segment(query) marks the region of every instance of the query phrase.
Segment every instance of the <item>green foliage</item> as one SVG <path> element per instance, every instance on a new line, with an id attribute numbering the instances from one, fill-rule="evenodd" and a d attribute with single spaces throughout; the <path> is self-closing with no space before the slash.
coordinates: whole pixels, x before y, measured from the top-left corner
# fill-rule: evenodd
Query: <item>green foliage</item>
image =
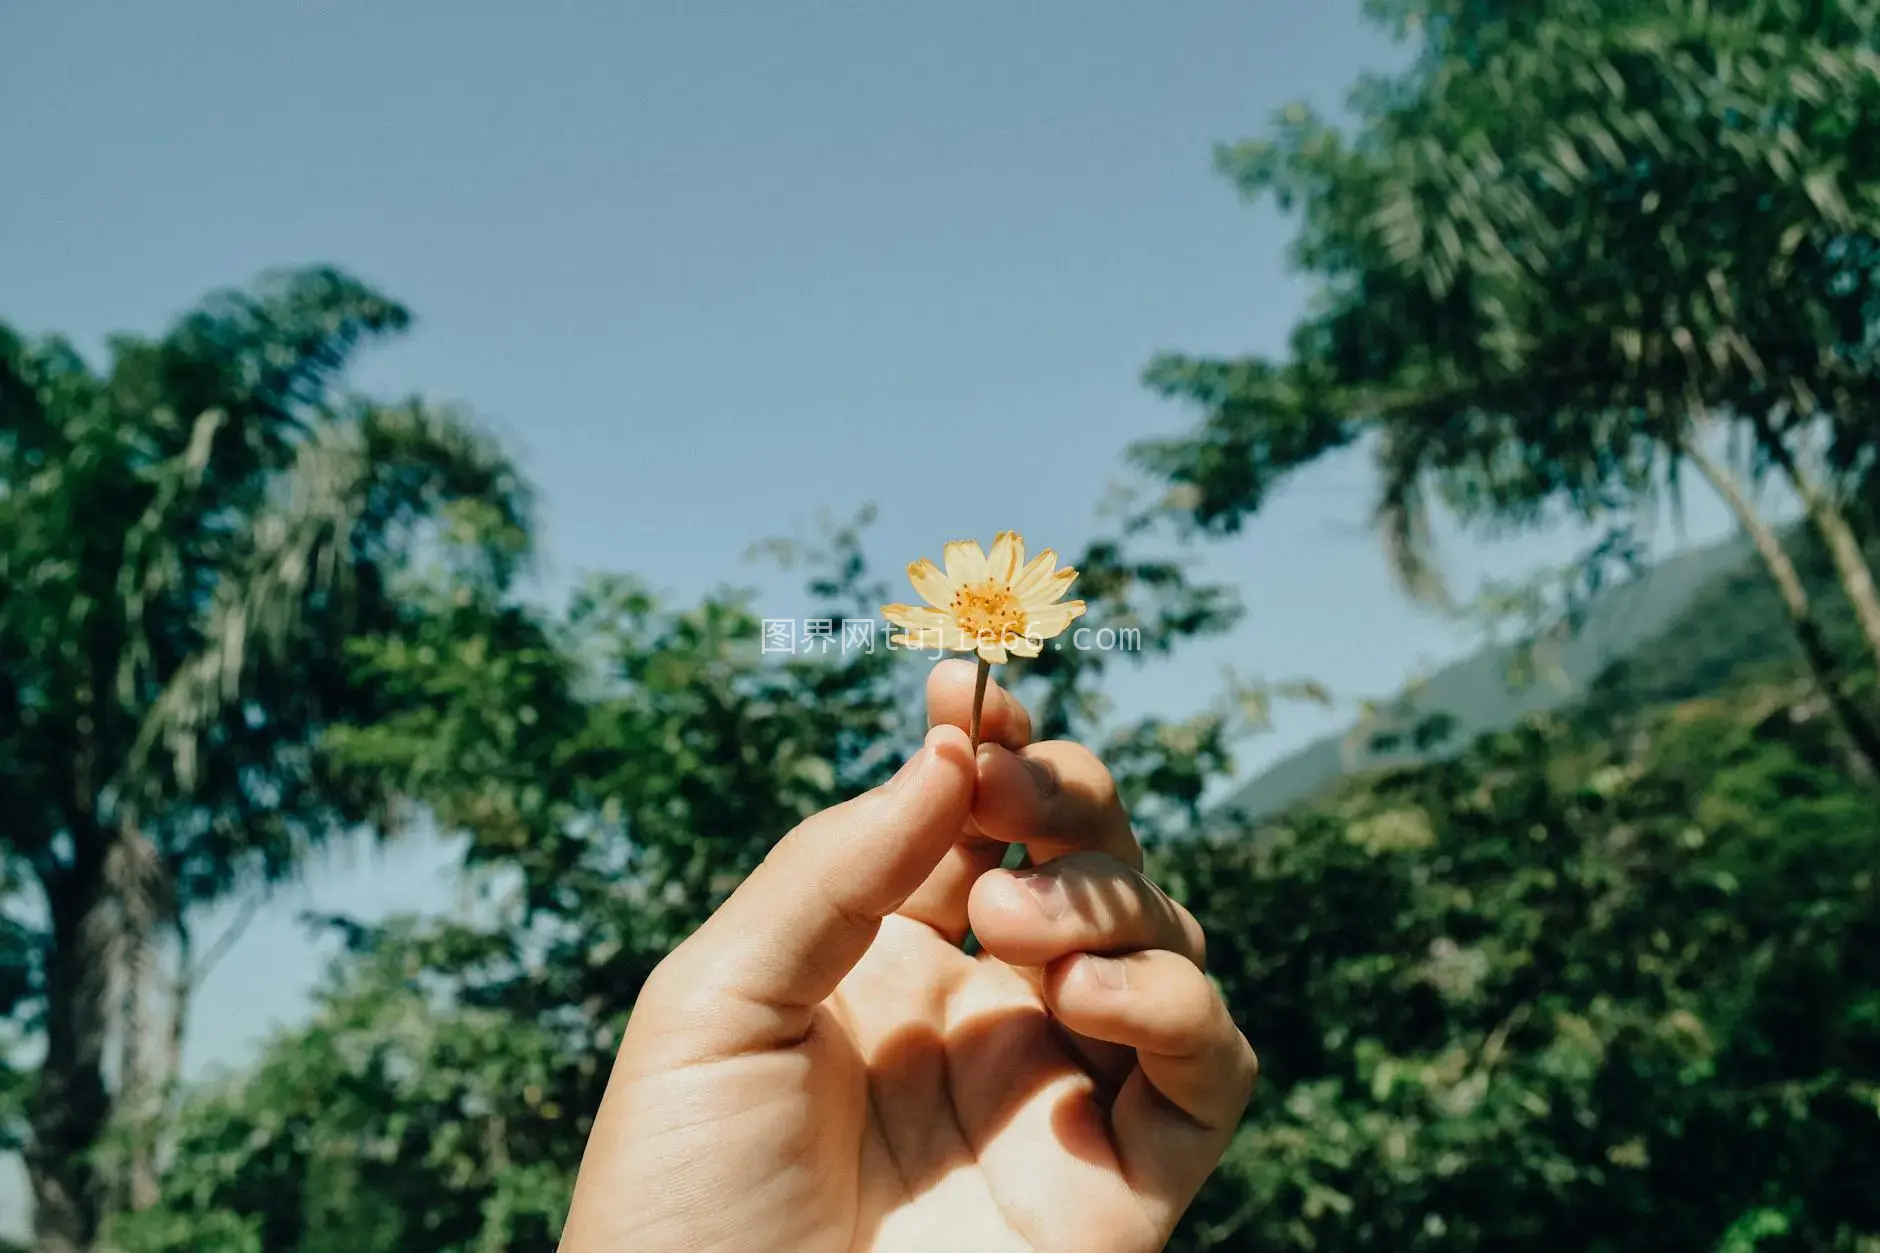
<path id="1" fill-rule="evenodd" d="M 1442 761 L 1372 775 L 1238 838 L 1164 841 L 1151 851 L 1155 871 L 1210 929 L 1210 966 L 1262 1053 L 1266 1091 L 1172 1249 L 1851 1249 L 1880 1234 L 1880 1211 L 1860 1181 L 1880 1165 L 1880 821 L 1840 768 L 1819 712 L 1774 688 L 1757 686 L 1665 707 L 1546 714 Z M 879 778 L 889 759 L 868 745 L 909 741 L 923 661 L 885 654 L 763 660 L 755 623 L 728 593 L 681 614 L 610 580 L 580 593 L 569 613 L 522 630 L 509 610 L 438 627 L 458 648 L 378 642 L 362 650 L 409 707 L 342 741 L 352 767 L 397 776 L 465 830 L 499 890 L 483 916 L 362 928 L 334 919 L 349 938 L 311 1026 L 281 1035 L 251 1071 L 196 1094 L 178 1124 L 163 1205 L 123 1222 L 114 1235 L 130 1253 L 207 1249 L 549 1249 L 622 1023 L 649 969 L 796 817 Z M 1124 730 L 1109 750 L 1133 796 L 1179 807 L 1190 779 L 1211 774 L 1215 741 L 1153 723 Z M 521 661 L 497 672 L 490 650 L 499 635 Z M 829 599 L 873 599 L 859 573 Z"/>
<path id="2" fill-rule="evenodd" d="M 1868 763 L 1880 757 L 1834 641 L 1843 591 L 1878 661 L 1872 586 L 1856 537 L 1873 537 L 1876 257 L 1880 255 L 1880 5 L 1792 0 L 1376 0 L 1368 9 L 1415 46 L 1409 70 L 1359 85 L 1349 132 L 1294 105 L 1263 139 L 1222 150 L 1219 164 L 1244 192 L 1299 215 L 1293 263 L 1318 281 L 1321 300 L 1278 360 L 1157 359 L 1146 381 L 1203 412 L 1189 435 L 1140 445 L 1136 458 L 1170 485 L 1169 510 L 1206 531 L 1238 530 L 1298 468 L 1346 448 L 1364 448 L 1380 475 L 1375 519 L 1407 589 L 1453 608 L 1428 551 L 1436 506 L 1492 533 L 1580 519 L 1620 534 L 1697 469 L 1761 543 L 1765 578 L 1716 582 L 1664 638 L 1603 678 L 1591 707 L 1537 717 L 1443 762 L 1376 773 L 1246 839 L 1166 847 L 1160 862 L 1216 936 L 1210 959 L 1266 1059 L 1272 1092 L 1182 1234 L 1181 1248 L 1854 1249 L 1880 1243 L 1880 1214 L 1857 1184 L 1880 1166 L 1874 951 L 1880 818 L 1814 700 L 1792 695 L 1792 647 L 1763 629 L 1782 620 Z M 1788 585 L 1745 487 L 1773 472 L 1798 494 L 1833 558 Z M 1551 634 L 1588 603 L 1572 583 L 1497 605 Z M 1639 717 L 1641 700 L 1684 701 Z"/>
<path id="3" fill-rule="evenodd" d="M 478 990 L 499 991 L 501 973 L 514 978 L 523 959 L 512 943 L 461 928 L 405 926 L 362 941 L 326 991 L 320 1016 L 291 1040 L 270 1048 L 252 1072 L 193 1103 L 179 1130 L 163 1206 L 122 1220 L 112 1237 L 126 1249 L 322 1250 L 551 1248 L 583 1134 L 606 1074 L 604 1043 L 575 1031 L 576 1001 L 565 1015 L 517 1013 L 504 1004 L 476 1004 Z"/>
<path id="4" fill-rule="evenodd" d="M 602 577 L 578 590 L 560 615 L 490 603 L 413 601 L 398 628 L 357 642 L 352 654 L 377 698 L 369 722 L 327 736 L 339 780 L 370 779 L 428 805 L 443 826 L 469 836 L 468 868 L 491 888 L 485 907 L 469 918 L 400 921 L 377 929 L 327 918 L 348 940 L 312 1025 L 276 1039 L 251 1072 L 197 1094 L 176 1124 L 162 1206 L 120 1220 L 111 1236 L 131 1253 L 207 1249 L 468 1251 L 552 1248 L 592 1113 L 596 1109 L 626 1015 L 652 967 L 722 901 L 784 833 L 806 816 L 879 782 L 919 739 L 928 656 L 882 647 L 775 658 L 760 649 L 760 621 L 737 591 L 718 592 L 691 609 L 673 609 L 627 578 Z M 1080 589 L 1106 624 L 1138 621 L 1168 643 L 1232 620 L 1220 589 L 1190 584 L 1177 564 L 1127 558 L 1108 542 L 1077 563 L 1090 580 Z M 1213 710 L 1191 724 L 1121 727 L 1112 743 L 1130 788 L 1171 790 L 1170 822 L 1193 807 L 1183 788 L 1227 761 L 1234 730 Z M 1095 733 L 1097 682 L 1119 654 L 1064 652 L 1007 676 L 1064 728 Z M 859 554 L 861 517 L 809 551 L 784 550 L 807 566 L 811 592 L 829 618 L 874 615 L 884 596 Z"/>
<path id="5" fill-rule="evenodd" d="M 621 1026 L 649 972 L 803 816 L 877 782 L 919 733 L 921 661 L 885 651 L 767 659 L 746 598 L 727 591 L 678 609 L 625 576 L 594 579 L 558 612 L 515 603 L 507 579 L 526 548 L 527 497 L 495 448 L 429 408 L 357 403 L 336 386 L 353 348 L 405 326 L 406 312 L 342 275 L 318 271 L 207 304 L 158 342 L 121 341 L 101 374 L 59 342 L 0 341 L 0 807 L 19 818 L 0 844 L 0 888 L 37 885 L 53 907 L 50 930 L 0 931 L 0 1007 L 12 1031 L 85 1044 L 55 1085 L 0 1081 L 0 1123 L 25 1105 L 39 1154 L 88 1145 L 103 1122 L 103 994 L 52 940 L 99 918 L 135 938 L 161 913 L 124 884 L 162 884 L 184 935 L 188 904 L 290 870 L 297 851 L 345 821 L 392 829 L 422 811 L 465 838 L 484 902 L 462 918 L 316 922 L 345 937 L 311 1025 L 282 1033 L 249 1071 L 190 1094 L 166 1136 L 161 1200 L 113 1216 L 108 1238 L 127 1253 L 550 1249 Z M 1860 1250 L 1880 1233 L 1880 817 L 1765 626 L 1794 607 L 1727 581 L 1696 593 L 1701 630 L 1683 620 L 1577 704 L 1438 743 L 1425 709 L 1379 707 L 1364 733 L 1410 756 L 1230 836 L 1157 840 L 1153 868 L 1210 931 L 1210 967 L 1264 1058 L 1267 1089 L 1174 1249 Z M 1867 0 L 1373 0 L 1369 10 L 1416 43 L 1409 71 L 1360 85 L 1350 134 L 1296 106 L 1220 162 L 1243 191 L 1300 213 L 1294 260 L 1323 290 L 1280 360 L 1157 360 L 1149 385 L 1201 408 L 1195 432 L 1138 449 L 1182 518 L 1216 532 L 1244 526 L 1294 470 L 1343 449 L 1365 448 L 1382 474 L 1377 520 L 1412 591 L 1438 596 L 1427 519 L 1438 504 L 1489 530 L 1591 519 L 1617 535 L 1695 464 L 1722 491 L 1773 471 L 1802 494 L 1834 560 L 1803 551 L 1811 587 L 1859 588 L 1823 517 L 1872 528 L 1880 187 L 1880 5 Z M 1095 741 L 1149 836 L 1193 835 L 1206 790 L 1275 699 L 1328 699 L 1317 686 L 1229 682 L 1218 706 L 1113 729 L 1101 693 L 1112 654 L 1058 649 L 1013 670 L 1047 734 Z M 1232 623 L 1236 605 L 1129 543 L 1100 541 L 1076 559 L 1093 617 L 1163 651 Z M 871 616 L 880 602 L 851 527 L 805 558 L 828 617 Z M 1509 593 L 1497 609 L 1584 626 L 1621 542 L 1539 596 Z"/>
<path id="6" fill-rule="evenodd" d="M 1760 688 L 1650 713 L 1607 740 L 1572 719 L 1541 717 L 1448 761 L 1363 780 L 1242 840 L 1168 844 L 1156 852 L 1157 869 L 1209 928 L 1211 967 L 1261 1052 L 1269 1090 L 1173 1248 L 1466 1250 L 1517 1247 L 1608 1250 L 1841 1249 L 1880 1235 L 1880 1207 L 1857 1181 L 1880 1171 L 1880 819 L 1838 768 L 1821 725 Z"/>
<path id="7" fill-rule="evenodd" d="M 0 1045 L 29 1042 L 43 1059 L 24 1071 L 0 1070 L 0 1139 L 24 1142 L 37 1193 L 39 1237 L 47 1248 L 85 1248 L 111 1191 L 147 1191 L 155 1161 L 148 1129 L 132 1130 L 122 1163 L 99 1159 L 107 1124 L 155 1118 L 176 1058 L 149 1057 L 161 941 L 184 951 L 195 905 L 290 873 L 306 847 L 364 818 L 384 818 L 384 789 L 340 786 L 322 740 L 329 727 L 366 718 L 376 697 L 353 666 L 349 643 L 415 616 L 404 590 L 413 578 L 444 579 L 463 597 L 497 597 L 529 552 L 530 494 L 498 447 L 459 415 L 412 400 L 381 404 L 345 391 L 342 376 L 356 349 L 404 329 L 408 313 L 356 279 L 328 268 L 271 275 L 251 291 L 216 294 L 155 338 L 117 337 L 97 370 L 61 338 L 28 339 L 0 326 L 0 679 L 0 890 L 8 912 L 0 947 Z M 182 1002 L 197 972 L 178 968 L 167 979 Z"/>
<path id="8" fill-rule="evenodd" d="M 1423 596 L 1443 592 L 1428 551 L 1432 502 L 1493 530 L 1628 515 L 1678 487 L 1680 466 L 1723 475 L 1712 450 L 1727 443 L 1749 477 L 1775 471 L 1823 503 L 1852 497 L 1875 461 L 1872 409 L 1880 385 L 1872 332 L 1880 232 L 1880 61 L 1872 49 L 1880 8 L 1870 1 L 1718 0 L 1451 2 L 1377 5 L 1378 15 L 1414 38 L 1418 54 L 1404 74 L 1362 82 L 1353 95 L 1357 124 L 1344 133 L 1300 105 L 1285 109 L 1267 137 L 1222 149 L 1219 165 L 1244 193 L 1298 213 L 1293 262 L 1319 282 L 1320 300 L 1280 360 L 1159 358 L 1146 373 L 1151 387 L 1203 410 L 1191 435 L 1140 445 L 1136 458 L 1172 485 L 1175 512 L 1208 529 L 1236 530 L 1294 470 L 1340 448 L 1364 444 L 1382 475 L 1377 519 L 1406 585 Z"/>

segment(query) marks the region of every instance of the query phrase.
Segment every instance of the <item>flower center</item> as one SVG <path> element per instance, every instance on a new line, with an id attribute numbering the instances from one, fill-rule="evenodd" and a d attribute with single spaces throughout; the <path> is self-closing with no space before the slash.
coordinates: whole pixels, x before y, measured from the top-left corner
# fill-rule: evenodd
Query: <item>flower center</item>
<path id="1" fill-rule="evenodd" d="M 1026 625 L 1026 617 L 1018 599 L 1007 585 L 994 581 L 957 587 L 950 609 L 962 630 L 977 641 L 1005 641 L 1022 636 Z"/>

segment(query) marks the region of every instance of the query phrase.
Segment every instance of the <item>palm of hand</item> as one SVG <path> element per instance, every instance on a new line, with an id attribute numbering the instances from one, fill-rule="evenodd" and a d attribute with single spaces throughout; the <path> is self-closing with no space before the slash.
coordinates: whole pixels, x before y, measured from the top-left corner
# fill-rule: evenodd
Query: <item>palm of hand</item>
<path id="1" fill-rule="evenodd" d="M 1163 950 L 1134 953 L 1135 988 L 1106 986 L 1075 942 L 1081 911 L 1073 911 L 1068 953 L 1027 951 L 1020 966 L 986 953 L 972 958 L 944 931 L 903 915 L 888 916 L 858 961 L 785 1043 L 626 1077 L 616 1100 L 639 1130 L 611 1167 L 633 1194 L 615 1213 L 629 1223 L 653 1211 L 662 1221 L 634 1228 L 635 1248 L 711 1249 L 729 1253 L 987 1250 L 996 1253 L 1146 1253 L 1160 1248 L 1231 1131 L 1231 1123 L 1197 1123 L 1144 1075 L 1145 1055 L 1106 1040 L 1158 1001 L 1186 1002 L 1196 1014 L 1163 1014 L 1175 1039 L 1197 1034 L 1183 1019 L 1219 1011 L 1204 977 L 1188 956 Z M 1011 952 L 1025 943 L 1024 892 L 1009 875 L 994 871 L 975 919 L 993 952 Z M 1193 1065 L 1183 1058 L 1174 1071 L 1158 1064 L 1160 1081 L 1192 1108 L 1200 1091 L 1220 1091 L 1235 1118 L 1246 1099 L 1232 1070 L 1204 1060 L 1199 1090 L 1175 1072 Z M 1060 862 L 1065 878 L 1133 874 L 1109 858 L 1075 855 Z M 1146 914 L 1118 907 L 1103 929 L 1119 935 L 1151 924 Z M 720 1003 L 715 1014 L 727 1029 L 742 1028 L 743 1009 Z M 660 1040 L 649 1036 L 642 1047 L 657 1057 Z M 770 1011 L 752 1006 L 754 1025 Z"/>
<path id="2" fill-rule="evenodd" d="M 869 953 L 819 1012 L 798 1075 L 802 1128 L 776 1127 L 780 1146 L 807 1135 L 809 1161 L 772 1160 L 781 1171 L 805 1170 L 823 1182 L 802 1212 L 812 1225 L 800 1247 L 842 1250 L 1030 1250 L 1071 1253 L 1160 1249 L 1168 1233 L 1141 1205 L 1126 1180 L 1107 1123 L 1114 1085 L 1091 1073 L 1082 1047 L 1051 1021 L 1038 975 L 987 956 L 971 957 L 923 924 L 890 917 Z"/>

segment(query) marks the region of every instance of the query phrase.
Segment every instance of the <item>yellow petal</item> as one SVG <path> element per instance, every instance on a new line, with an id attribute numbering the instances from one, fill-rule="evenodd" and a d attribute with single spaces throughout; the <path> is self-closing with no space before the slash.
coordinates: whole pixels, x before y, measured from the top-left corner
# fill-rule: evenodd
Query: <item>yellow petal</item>
<path id="1" fill-rule="evenodd" d="M 1010 585 L 1024 563 L 1024 545 L 1021 537 L 1014 531 L 1005 531 L 997 534 L 988 557 L 989 576 L 996 582 Z"/>
<path id="2" fill-rule="evenodd" d="M 1018 594 L 1021 606 L 1029 611 L 1046 607 L 1058 601 L 1070 588 L 1078 577 L 1078 572 L 1071 567 L 1054 572 L 1048 579 L 1035 584 Z"/>
<path id="3" fill-rule="evenodd" d="M 893 642 L 898 646 L 923 652 L 942 651 L 973 651 L 973 644 L 958 628 L 924 626 L 894 638 Z"/>
<path id="4" fill-rule="evenodd" d="M 954 594 L 954 585 L 931 560 L 924 558 L 908 565 L 907 573 L 914 590 L 930 605 L 943 609 L 949 607 Z"/>
<path id="5" fill-rule="evenodd" d="M 896 603 L 882 607 L 882 614 L 886 620 L 911 632 L 946 630 L 954 625 L 953 619 L 942 611 L 928 606 L 912 606 Z"/>
<path id="6" fill-rule="evenodd" d="M 995 641 L 987 641 L 979 644 L 977 648 L 978 657 L 992 664 L 1004 664 L 1009 660 L 1005 647 Z"/>
<path id="7" fill-rule="evenodd" d="M 1063 632 L 1073 620 L 1085 613 L 1085 603 L 1080 600 L 1050 605 L 1037 610 L 1026 610 L 1026 634 L 1035 639 L 1049 639 Z"/>
<path id="8" fill-rule="evenodd" d="M 1055 569 L 1056 555 L 1054 550 L 1046 549 L 1041 552 L 1022 568 L 1014 578 L 1012 583 L 1013 591 L 1022 598 L 1029 588 L 1049 578 Z"/>
<path id="9" fill-rule="evenodd" d="M 1042 648 L 1042 641 L 1035 635 L 1029 637 L 1023 636 L 1018 636 L 1007 642 L 1007 648 L 1013 656 L 1024 658 L 1038 657 Z"/>
<path id="10" fill-rule="evenodd" d="M 955 587 L 984 582 L 987 577 L 987 564 L 984 552 L 976 541 L 962 540 L 947 543 L 942 553 L 947 577 Z"/>

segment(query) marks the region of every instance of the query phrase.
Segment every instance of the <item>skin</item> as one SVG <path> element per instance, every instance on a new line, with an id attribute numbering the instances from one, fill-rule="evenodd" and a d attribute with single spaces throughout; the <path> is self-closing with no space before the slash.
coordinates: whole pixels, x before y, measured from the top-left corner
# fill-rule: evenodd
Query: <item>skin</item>
<path id="1" fill-rule="evenodd" d="M 1041 1253 L 1147 1253 L 1160 1249 L 1225 1149 L 1256 1084 L 1256 1056 L 1203 971 L 1204 939 L 1194 918 L 1141 875 L 1142 853 L 1107 770 L 1089 751 L 1068 742 L 1031 743 L 1030 715 L 996 684 L 988 689 L 982 745 L 975 759 L 965 734 L 975 671 L 969 662 L 943 662 L 929 678 L 927 740 L 889 784 L 814 816 L 792 831 L 728 901 L 658 967 L 636 1004 L 583 1158 L 561 1253 L 1037 1251 Z M 1015 875 L 997 867 L 1009 843 L 1025 843 L 1035 871 Z M 969 957 L 960 946 L 969 924 L 984 951 Z"/>

